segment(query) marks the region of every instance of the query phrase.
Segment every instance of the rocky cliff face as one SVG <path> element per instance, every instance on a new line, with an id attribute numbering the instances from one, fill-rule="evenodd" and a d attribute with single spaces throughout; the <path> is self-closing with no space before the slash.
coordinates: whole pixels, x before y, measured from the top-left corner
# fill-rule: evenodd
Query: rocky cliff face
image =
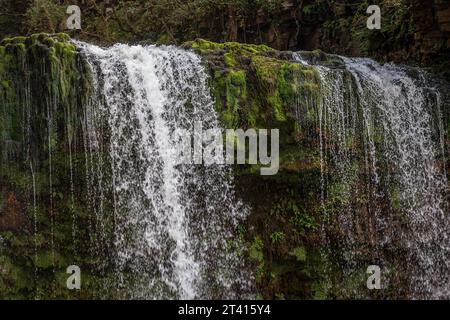
<path id="1" fill-rule="evenodd" d="M 67 35 L 62 34 L 51 37 L 41 34 L 25 38 L 6 39 L 0 43 L 0 232 L 0 298 L 19 298 L 84 297 L 64 289 L 65 268 L 72 262 L 79 263 L 88 270 L 92 264 L 86 261 L 93 257 L 87 251 L 88 231 L 83 227 L 78 232 L 72 227 L 79 223 L 84 226 L 89 225 L 84 203 L 84 191 L 82 173 L 82 147 L 83 107 L 90 92 L 89 71 Z M 77 259 L 82 256 L 88 259 L 83 262 Z M 78 204 L 75 209 L 75 198 Z"/>
<path id="2" fill-rule="evenodd" d="M 450 47 L 450 5 L 448 1 L 442 0 L 425 1 L 412 1 L 411 8 L 411 12 L 414 24 L 414 38 L 412 44 L 407 52 L 409 53 L 409 57 L 417 56 L 421 58 L 423 64 L 426 65 L 442 64 L 442 68 L 449 70 L 450 66 L 448 62 L 450 55 L 449 49 Z M 399 60 L 403 57 L 400 56 L 395 59 Z"/>
<path id="3" fill-rule="evenodd" d="M 120 4 L 116 1 L 97 1 L 96 3 L 76 1 L 82 8 L 83 16 L 83 29 L 72 33 L 72 37 L 93 42 L 107 43 L 144 41 L 179 44 L 197 37 L 219 42 L 232 41 L 255 44 L 264 44 L 279 50 L 311 50 L 320 49 L 326 52 L 351 56 L 367 56 L 382 61 L 392 61 L 417 65 L 430 68 L 441 73 L 449 69 L 449 2 L 444 0 L 421 1 L 417 0 L 368 0 L 351 1 L 339 0 L 331 1 L 319 0 L 231 1 L 226 5 L 207 1 L 203 2 L 192 0 L 183 7 L 171 0 L 167 0 L 157 7 L 154 3 L 147 6 L 132 0 L 128 0 Z M 19 3 L 9 0 L 3 0 L 4 12 L 0 14 L 0 37 L 8 35 L 22 35 L 29 31 L 54 33 L 65 29 L 64 16 L 65 10 L 73 1 L 62 1 L 58 3 L 48 0 L 41 1 L 33 8 L 31 0 Z M 380 5 L 382 16 L 382 30 L 367 30 L 366 25 L 367 16 L 366 9 L 371 4 Z M 165 23 L 156 22 L 161 16 Z"/>
<path id="4" fill-rule="evenodd" d="M 408 157 L 386 148 L 399 145 L 388 140 L 403 133 L 391 131 L 399 119 L 396 114 L 385 114 L 377 108 L 378 98 L 371 95 L 381 90 L 367 87 L 365 103 L 361 103 L 356 79 L 345 66 L 344 58 L 327 55 L 320 51 L 297 54 L 275 50 L 267 46 L 197 40 L 183 45 L 201 55 L 210 76 L 210 87 L 221 122 L 225 128 L 280 128 L 280 173 L 272 177 L 260 177 L 258 165 L 237 166 L 234 172 L 238 194 L 251 209 L 248 219 L 240 225 L 237 234 L 246 244 L 244 253 L 251 260 L 258 290 L 264 298 L 307 298 L 352 297 L 391 298 L 408 297 L 411 293 L 407 277 L 410 266 L 400 230 L 410 228 L 403 206 L 414 200 L 403 197 L 397 174 L 390 174 L 393 164 L 391 158 L 408 161 L 407 170 L 413 170 L 417 164 Z M 94 146 L 88 144 L 94 125 L 89 118 L 97 106 L 90 104 L 93 84 L 90 70 L 82 53 L 63 35 L 41 35 L 3 40 L 0 47 L 0 298 L 117 298 L 117 291 L 100 284 L 117 278 L 112 253 L 114 226 L 111 215 L 100 223 L 94 213 L 96 204 L 100 202 L 104 213 L 112 212 L 113 193 L 94 194 L 100 178 L 88 179 L 91 171 L 103 167 L 102 182 L 111 184 L 112 175 L 107 165 L 110 161 L 107 149 L 97 145 L 107 145 L 111 134 L 106 128 Z M 448 160 L 450 116 L 445 89 L 440 97 L 444 114 L 434 107 L 430 111 L 419 106 L 416 115 L 405 101 L 402 90 L 398 90 L 405 114 L 412 116 L 397 131 L 413 129 L 414 133 L 428 131 L 420 127 L 411 127 L 426 115 L 435 125 L 429 130 L 434 140 L 446 145 L 437 151 L 440 158 L 427 168 L 438 175 L 434 168 L 444 171 L 444 152 Z M 372 262 L 390 263 L 391 290 L 379 292 L 365 290 L 365 269 Z M 65 287 L 65 267 L 75 263 L 82 268 L 85 281 L 81 293 L 67 291 Z M 357 60 L 356 64 L 366 73 L 365 62 L 375 72 L 387 72 L 377 63 Z M 433 106 L 437 105 L 438 96 L 433 90 L 421 93 Z M 420 149 L 424 144 L 416 144 L 407 130 L 400 140 L 412 143 L 411 150 Z M 418 70 L 408 70 L 397 80 L 416 79 Z M 408 171 L 408 177 L 428 177 L 428 171 L 421 175 Z M 389 224 L 380 226 L 377 217 L 387 217 Z M 386 244 L 379 240 L 380 234 L 392 236 Z M 381 175 L 381 180 L 374 182 L 374 170 Z M 402 89 L 414 89 L 412 80 Z M 108 121 L 104 119 L 95 124 L 101 127 Z M 92 158 L 90 146 L 99 154 Z M 372 113 L 379 116 L 369 122 Z M 437 194 L 426 194 L 433 200 Z"/>
<path id="5" fill-rule="evenodd" d="M 91 158 L 87 138 L 91 133 L 89 101 L 92 90 L 90 71 L 83 56 L 65 35 L 50 36 L 41 34 L 26 38 L 5 39 L 0 46 L 0 112 L 0 298 L 118 298 L 118 292 L 103 285 L 117 278 L 114 267 L 114 255 L 110 250 L 113 245 L 113 194 L 102 194 L 100 200 L 92 189 L 99 181 L 91 181 L 89 169 L 93 163 L 104 164 L 105 170 L 101 181 L 111 183 L 112 175 L 106 167 L 110 157 L 101 147 L 97 158 Z M 317 190 L 320 173 L 317 152 L 307 143 L 299 150 L 292 107 L 297 97 L 296 90 L 303 88 L 305 96 L 318 99 L 317 75 L 310 69 L 290 60 L 291 56 L 265 46 L 231 44 L 219 44 L 200 40 L 186 45 L 205 57 L 211 72 L 211 90 L 215 97 L 223 125 L 228 128 L 282 128 L 282 150 L 281 175 L 263 180 L 254 165 L 236 169 L 238 195 L 254 209 L 249 220 L 239 227 L 238 236 L 246 242 L 247 252 L 256 276 L 258 290 L 264 298 L 319 298 L 324 296 L 319 269 L 321 258 L 318 249 L 318 195 L 310 191 Z M 66 267 L 73 264 L 78 265 L 83 271 L 83 290 L 79 292 L 66 290 Z M 97 199 L 102 203 L 102 208 L 109 218 L 98 221 L 94 214 Z M 108 140 L 110 133 L 105 128 L 100 139 Z M 298 184 L 298 176 L 304 181 L 303 185 Z"/>
<path id="6" fill-rule="evenodd" d="M 280 50 L 311 50 L 320 49 L 326 52 L 350 56 L 367 56 L 383 61 L 394 61 L 398 63 L 406 63 L 415 64 L 441 71 L 449 70 L 450 40 L 450 4 L 444 0 L 422 1 L 417 0 L 397 1 L 383 1 L 361 2 L 350 4 L 345 1 L 335 1 L 331 4 L 325 4 L 319 1 L 283 0 L 281 9 L 274 17 L 258 9 L 257 17 L 252 21 L 248 21 L 244 28 L 237 28 L 235 40 L 242 42 L 263 43 Z M 368 16 L 365 11 L 370 4 L 378 4 L 382 12 L 382 30 L 367 30 L 366 25 L 366 20 Z M 213 39 L 218 40 L 216 35 L 211 35 Z"/>

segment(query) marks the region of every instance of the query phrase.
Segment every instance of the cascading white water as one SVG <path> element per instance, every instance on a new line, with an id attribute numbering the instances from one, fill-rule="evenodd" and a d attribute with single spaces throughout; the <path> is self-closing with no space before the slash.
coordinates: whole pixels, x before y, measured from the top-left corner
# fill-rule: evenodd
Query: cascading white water
<path id="1" fill-rule="evenodd" d="M 450 240 L 448 236 L 450 229 L 447 214 L 447 205 L 445 196 L 448 191 L 446 175 L 439 167 L 439 156 L 442 162 L 443 154 L 438 154 L 446 148 L 443 144 L 442 118 L 433 119 L 433 110 L 440 110 L 438 90 L 430 86 L 423 73 L 417 71 L 415 79 L 403 68 L 389 64 L 382 66 L 370 60 L 364 59 L 344 59 L 348 69 L 354 76 L 358 85 L 359 96 L 363 105 L 373 108 L 374 118 L 382 128 L 384 138 L 383 157 L 390 169 L 389 173 L 398 184 L 399 200 L 403 209 L 405 224 L 401 241 L 408 250 L 410 262 L 414 264 L 410 277 L 412 294 L 418 297 L 441 298 L 450 297 L 450 279 L 448 273 L 450 261 Z M 437 127 L 439 139 L 434 135 Z"/>
<path id="2" fill-rule="evenodd" d="M 448 186 L 445 169 L 445 150 L 440 93 L 423 72 L 389 64 L 381 65 L 369 59 L 351 59 L 334 56 L 334 59 L 341 61 L 341 67 L 314 66 L 320 75 L 322 101 L 317 105 L 322 171 L 328 170 L 333 166 L 333 184 L 323 183 L 323 192 L 327 193 L 326 198 L 333 198 L 337 192 L 340 211 L 331 221 L 327 216 L 324 223 L 337 223 L 345 240 L 346 265 L 356 267 L 356 253 L 361 243 L 361 239 L 375 251 L 371 255 L 393 272 L 405 272 L 409 283 L 408 296 L 415 298 L 445 298 L 450 296 L 450 279 L 448 273 L 450 258 L 450 248 L 447 194 Z M 403 270 L 395 270 L 398 266 L 392 266 L 382 252 L 385 248 L 405 250 Z M 365 174 L 359 173 L 357 163 L 362 152 L 365 165 Z M 354 209 L 361 205 L 357 201 L 371 203 L 363 209 Z M 368 177 L 365 186 L 361 188 L 361 176 Z M 298 55 L 297 61 L 304 64 L 305 59 Z M 385 209 L 390 202 L 391 209 Z"/>
<path id="3" fill-rule="evenodd" d="M 110 136 L 107 143 L 111 173 L 113 212 L 108 212 L 99 204 L 96 209 L 100 226 L 105 215 L 114 215 L 114 245 L 116 257 L 114 262 L 119 283 L 119 296 L 129 298 L 179 298 L 186 299 L 209 298 L 232 298 L 243 297 L 251 292 L 251 275 L 247 274 L 244 262 L 238 258 L 238 249 L 232 250 L 231 243 L 239 244 L 233 234 L 239 220 L 245 216 L 247 211 L 234 193 L 229 166 L 200 166 L 180 164 L 178 157 L 183 139 L 180 129 L 192 130 L 194 123 L 200 121 L 205 129 L 220 128 L 207 82 L 208 78 L 197 55 L 174 47 L 136 46 L 119 45 L 106 49 L 82 43 L 77 43 L 91 65 L 98 98 L 93 101 L 93 106 L 87 108 L 86 117 L 92 117 L 97 113 L 96 120 L 87 121 L 92 127 L 86 129 L 87 159 L 92 158 L 91 153 L 103 148 L 99 144 L 101 134 L 96 134 L 102 121 L 106 122 Z M 92 165 L 87 175 L 95 174 L 97 179 L 87 179 L 93 192 L 107 193 L 106 174 L 92 171 L 105 170 L 100 164 L 93 169 L 95 161 L 87 160 Z"/>

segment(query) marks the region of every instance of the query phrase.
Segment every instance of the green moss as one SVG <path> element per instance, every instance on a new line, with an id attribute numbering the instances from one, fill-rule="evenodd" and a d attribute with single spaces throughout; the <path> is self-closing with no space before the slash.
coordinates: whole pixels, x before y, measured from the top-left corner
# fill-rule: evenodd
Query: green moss
<path id="1" fill-rule="evenodd" d="M 0 282 L 0 297 L 2 297 L 2 293 L 9 291 L 11 284 L 14 284 L 14 293 L 16 294 L 23 290 L 30 290 L 33 288 L 34 282 L 30 273 L 23 268 L 18 266 L 6 256 L 0 256 L 0 275 L 1 273 Z M 10 297 L 4 296 L 3 298 L 12 298 Z"/>
<path id="2" fill-rule="evenodd" d="M 261 281 L 262 277 L 264 276 L 265 270 L 264 254 L 263 250 L 264 248 L 264 244 L 262 240 L 257 236 L 255 236 L 249 248 L 249 256 L 252 261 L 256 263 L 257 267 L 256 268 L 256 277 L 258 281 Z"/>
<path id="3" fill-rule="evenodd" d="M 225 63 L 228 67 L 232 68 L 236 67 L 237 62 L 236 61 L 232 53 L 228 53 L 224 54 L 224 59 Z"/>
<path id="4" fill-rule="evenodd" d="M 264 261 L 264 257 L 263 252 L 264 244 L 262 240 L 258 237 L 255 237 L 250 247 L 249 255 L 251 259 L 257 262 L 260 262 Z"/>
<path id="5" fill-rule="evenodd" d="M 75 47 L 66 35 L 56 35 L 38 34 L 30 37 L 4 40 L 0 46 L 0 185 L 2 191 L 14 194 L 24 220 L 15 232 L 0 231 L 0 235 L 6 246 L 0 246 L 0 255 L 8 258 L 10 267 L 6 277 L 0 276 L 0 297 L 33 298 L 68 297 L 65 287 L 54 290 L 55 278 L 54 267 L 64 269 L 70 264 L 76 263 L 86 271 L 96 258 L 88 252 L 90 237 L 86 235 L 91 215 L 83 203 L 83 191 L 76 190 L 78 185 L 84 185 L 82 179 L 85 159 L 84 150 L 73 150 L 71 169 L 67 156 L 66 144 L 68 135 L 72 135 L 73 142 L 80 136 L 82 122 L 79 115 L 80 108 L 88 98 L 90 90 L 90 75 L 87 66 L 78 55 Z M 69 185 L 70 170 L 73 170 L 75 190 L 74 195 L 79 201 L 79 205 L 72 208 L 70 197 L 63 194 L 70 194 Z M 81 226 L 76 241 L 72 241 L 73 215 Z M 53 228 L 50 219 L 50 201 L 53 197 Z M 32 231 L 35 213 L 38 233 L 35 237 Z M 53 192 L 51 193 L 49 174 L 50 166 L 52 170 L 52 180 Z M 29 111 L 32 117 L 32 124 L 28 124 L 26 116 Z M 29 288 L 21 288 L 21 282 L 28 282 Z M 85 291 L 85 297 L 93 296 L 93 291 Z M 34 179 L 30 173 L 30 161 L 33 165 Z M 52 125 L 52 131 L 47 131 L 49 120 Z M 52 151 L 52 164 L 49 160 L 48 153 Z M 76 245 L 81 257 L 74 254 Z M 33 197 L 36 197 L 37 206 L 33 207 Z M 28 144 L 32 147 L 27 152 L 24 146 Z M 36 270 L 38 283 L 33 282 Z M 26 275 L 31 275 L 32 281 L 26 279 Z M 48 118 L 48 110 L 52 113 L 52 118 Z M 34 258 L 37 245 L 38 257 Z M 52 237 L 54 242 L 52 249 L 51 242 Z M 26 129 L 30 130 L 29 136 Z"/>
<path id="6" fill-rule="evenodd" d="M 245 88 L 246 81 L 246 77 L 245 73 L 241 70 L 242 71 L 232 71 L 229 73 L 230 81 L 233 86 L 239 87 L 243 87 Z M 245 91 L 241 92 L 241 93 L 244 99 L 246 95 L 246 93 Z"/>
<path id="7" fill-rule="evenodd" d="M 202 39 L 197 39 L 196 41 L 190 42 L 186 44 L 185 45 L 191 48 L 196 51 L 203 52 L 207 51 L 208 50 L 216 50 L 221 48 L 221 45 L 217 43 L 212 42 Z"/>
<path id="8" fill-rule="evenodd" d="M 6 38 L 0 42 L 0 45 L 3 46 L 7 44 L 13 44 L 15 45 L 20 44 L 24 44 L 27 38 L 25 37 L 17 36 L 19 37 L 7 38 Z"/>
<path id="9" fill-rule="evenodd" d="M 242 44 L 235 42 L 217 43 L 202 39 L 197 39 L 197 40 L 185 43 L 184 46 L 192 49 L 196 51 L 201 54 L 205 54 L 212 53 L 219 51 L 223 51 L 230 52 L 235 56 L 247 57 L 250 55 L 261 53 L 275 53 L 276 51 L 272 49 L 265 45 Z"/>
<path id="10" fill-rule="evenodd" d="M 53 36 L 55 38 L 59 40 L 57 41 L 65 42 L 69 42 L 71 40 L 69 35 L 65 33 L 59 33 Z"/>
<path id="11" fill-rule="evenodd" d="M 277 93 L 269 96 L 267 101 L 270 103 L 274 111 L 274 115 L 276 120 L 281 122 L 287 120 L 286 114 L 285 114 L 283 106 L 281 102 L 281 100 L 278 94 Z"/>
<path id="12" fill-rule="evenodd" d="M 298 98 L 306 97 L 313 94 L 317 95 L 319 90 L 317 73 L 311 68 L 304 67 L 297 63 L 280 58 L 278 52 L 266 46 L 251 45 L 235 43 L 215 43 L 199 39 L 184 45 L 204 56 L 212 71 L 212 85 L 218 111 L 225 126 L 229 128 L 243 127 L 264 128 L 269 124 L 289 130 L 293 126 L 293 122 L 287 126 L 280 124 L 290 121 L 288 115 L 292 113 Z M 301 93 L 302 84 L 305 92 Z"/>

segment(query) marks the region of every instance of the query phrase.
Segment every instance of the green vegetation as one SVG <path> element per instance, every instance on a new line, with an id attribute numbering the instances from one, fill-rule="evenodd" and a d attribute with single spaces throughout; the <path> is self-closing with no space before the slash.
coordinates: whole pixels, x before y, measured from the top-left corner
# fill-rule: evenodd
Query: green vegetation
<path id="1" fill-rule="evenodd" d="M 76 49 L 66 34 L 37 34 L 30 37 L 7 38 L 0 42 L 0 113 L 0 193 L 5 199 L 0 207 L 0 252 L 0 298 L 6 299 L 41 298 L 93 298 L 96 286 L 95 282 L 87 282 L 83 292 L 72 292 L 65 289 L 65 268 L 72 263 L 83 267 L 86 278 L 99 263 L 89 250 L 91 238 L 89 227 L 91 223 L 83 199 L 86 199 L 82 180 L 85 170 L 83 164 L 85 160 L 84 153 L 79 153 L 72 147 L 72 162 L 68 162 L 69 142 L 79 142 L 81 125 L 80 116 L 91 88 L 89 70 L 77 53 Z M 71 200 L 71 192 L 79 202 L 75 207 Z M 74 230 L 74 221 L 83 228 Z M 73 189 L 69 178 L 72 172 L 73 178 Z M 71 237 L 74 231 L 78 232 L 76 238 Z M 39 234 L 34 234 L 35 227 Z"/>
<path id="2" fill-rule="evenodd" d="M 50 33 L 69 32 L 73 38 L 103 44 L 111 44 L 116 42 L 178 44 L 198 38 L 203 38 L 218 42 L 234 42 L 265 44 L 280 50 L 310 50 L 321 49 L 327 52 L 355 56 L 369 56 L 379 60 L 418 64 L 448 76 L 449 44 L 447 37 L 445 11 L 435 0 L 427 7 L 414 0 L 335 1 L 319 0 L 185 0 L 122 0 L 114 1 L 80 0 L 76 1 L 68 0 L 59 1 L 51 0 L 0 0 L 0 37 L 46 32 Z M 67 6 L 78 4 L 82 12 L 82 30 L 66 30 Z M 368 5 L 379 5 L 382 11 L 382 30 L 370 30 L 366 28 Z"/>

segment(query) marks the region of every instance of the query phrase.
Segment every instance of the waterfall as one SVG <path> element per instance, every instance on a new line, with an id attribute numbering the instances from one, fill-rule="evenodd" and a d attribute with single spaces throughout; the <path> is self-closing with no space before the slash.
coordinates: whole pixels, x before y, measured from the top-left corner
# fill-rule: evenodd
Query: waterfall
<path id="1" fill-rule="evenodd" d="M 412 292 L 434 298 L 448 297 L 450 281 L 448 273 L 450 254 L 449 223 L 446 214 L 448 208 L 445 199 L 445 195 L 448 188 L 445 170 L 439 169 L 439 157 L 445 156 L 439 152 L 445 149 L 443 143 L 442 118 L 433 119 L 434 109 L 440 114 L 439 93 L 435 88 L 429 86 L 424 74 L 419 72 L 414 80 L 403 68 L 391 65 L 380 66 L 369 60 L 346 60 L 346 64 L 360 85 L 358 88 L 361 101 L 375 107 L 376 118 L 385 134 L 384 149 L 385 160 L 398 184 L 399 199 L 405 215 L 405 233 L 402 237 L 402 244 L 407 248 L 410 261 L 415 263 L 411 277 Z M 434 138 L 434 127 L 438 129 L 438 139 Z"/>
<path id="2" fill-rule="evenodd" d="M 279 54 L 246 46 L 241 51 L 236 44 L 219 46 L 204 43 L 209 49 L 199 54 L 172 46 L 133 46 L 120 44 L 106 48 L 43 34 L 24 39 L 10 39 L 0 52 L 1 159 L 0 250 L 5 271 L 1 297 L 134 299 L 228 299 L 255 298 L 258 290 L 265 297 L 411 298 L 450 298 L 450 268 L 448 153 L 449 85 L 418 69 L 390 64 L 382 65 L 370 59 L 348 58 L 318 52 Z M 280 142 L 280 175 L 273 180 L 258 178 L 250 166 L 233 173 L 233 167 L 217 161 L 199 161 L 198 150 L 207 151 L 211 140 L 207 131 L 222 132 L 217 106 L 226 122 L 232 112 L 243 126 L 280 127 L 283 136 Z M 80 266 L 83 291 L 66 290 L 66 269 L 70 265 Z M 369 290 L 367 269 L 374 265 L 381 267 L 381 290 Z M 194 163 L 189 164 L 184 157 L 186 151 L 194 151 Z M 202 134 L 195 130 L 200 122 Z"/>
<path id="3" fill-rule="evenodd" d="M 98 238 L 105 242 L 109 230 L 104 221 L 110 221 L 114 225 L 112 246 L 114 268 L 117 279 L 108 285 L 114 290 L 118 288 L 118 296 L 125 298 L 157 299 L 168 298 L 180 299 L 235 298 L 250 296 L 252 277 L 239 254 L 243 246 L 234 233 L 238 224 L 247 214 L 247 210 L 235 194 L 229 165 L 181 165 L 178 158 L 183 138 L 181 129 L 191 130 L 195 122 L 201 121 L 205 129 L 220 128 L 208 84 L 208 77 L 198 56 L 193 53 L 173 47 L 139 46 L 118 45 L 105 49 L 77 42 L 78 46 L 87 59 L 93 72 L 94 96 L 85 111 L 85 140 L 87 184 L 90 206 L 96 214 Z M 114 202 L 109 206 L 102 200 L 107 193 Z"/>
<path id="4" fill-rule="evenodd" d="M 309 60 L 300 53 L 294 55 L 294 59 L 307 67 L 315 68 L 320 76 L 322 99 L 316 106 L 318 134 L 323 176 L 322 191 L 325 195 L 323 200 L 324 230 L 336 228 L 340 231 L 324 231 L 327 244 L 340 243 L 342 252 L 339 260 L 347 277 L 370 264 L 379 264 L 385 271 L 386 288 L 395 286 L 396 281 L 405 281 L 408 287 L 404 293 L 399 290 L 393 295 L 415 298 L 449 298 L 450 279 L 448 274 L 450 257 L 450 223 L 448 217 L 448 186 L 446 169 L 444 129 L 442 115 L 442 96 L 437 86 L 428 75 L 415 69 L 389 64 L 381 65 L 369 59 L 353 59 L 329 55 L 330 62 L 324 63 Z M 348 295 L 355 295 L 354 291 Z"/>

